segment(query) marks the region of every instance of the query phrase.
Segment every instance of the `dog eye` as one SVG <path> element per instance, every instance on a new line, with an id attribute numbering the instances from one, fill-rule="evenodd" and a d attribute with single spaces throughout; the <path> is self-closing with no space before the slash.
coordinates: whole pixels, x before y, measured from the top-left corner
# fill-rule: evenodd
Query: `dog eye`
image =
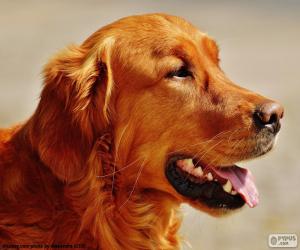
<path id="1" fill-rule="evenodd" d="M 179 69 L 171 72 L 167 75 L 167 78 L 182 78 L 191 77 L 193 76 L 191 70 L 190 72 L 186 66 L 184 66 Z"/>

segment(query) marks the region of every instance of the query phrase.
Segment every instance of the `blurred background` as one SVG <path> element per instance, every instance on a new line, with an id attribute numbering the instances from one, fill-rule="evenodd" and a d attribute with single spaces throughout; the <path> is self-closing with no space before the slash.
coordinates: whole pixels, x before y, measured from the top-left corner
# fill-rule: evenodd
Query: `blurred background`
<path id="1" fill-rule="evenodd" d="M 300 114 L 299 110 L 300 100 L 300 1 L 296 0 L 209 1 L 182 1 L 174 0 L 154 1 L 132 0 L 113 1 L 91 0 L 54 0 L 50 1 L 28 0 L 0 0 L 0 127 L 5 127 L 27 119 L 34 111 L 37 104 L 42 81 L 41 72 L 42 67 L 53 53 L 71 43 L 80 43 L 92 33 L 102 26 L 124 16 L 152 12 L 164 12 L 184 17 L 216 39 L 220 47 L 221 65 L 229 77 L 238 84 L 280 101 L 285 107 L 285 117 L 276 149 L 264 158 L 243 164 L 244 167 L 250 167 L 255 176 L 260 193 L 260 205 L 253 209 L 246 208 L 232 216 L 218 219 L 206 215 L 183 205 L 185 217 L 181 231 L 188 242 L 182 249 L 197 249 L 239 250 L 268 249 L 268 234 L 273 233 L 296 233 L 300 239 L 300 131 Z"/>

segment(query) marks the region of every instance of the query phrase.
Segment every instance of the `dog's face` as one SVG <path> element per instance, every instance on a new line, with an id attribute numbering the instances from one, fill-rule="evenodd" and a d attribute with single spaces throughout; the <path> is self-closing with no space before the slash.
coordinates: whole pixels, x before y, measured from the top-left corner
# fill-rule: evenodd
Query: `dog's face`
<path id="1" fill-rule="evenodd" d="M 260 156 L 272 149 L 279 127 L 279 120 L 282 116 L 282 109 L 278 104 L 234 84 L 226 77 L 219 65 L 218 48 L 212 39 L 181 19 L 173 17 L 158 16 L 141 19 L 135 30 L 126 35 L 126 53 L 118 57 L 114 70 L 118 93 L 115 103 L 117 141 L 120 145 L 119 154 L 125 153 L 126 157 L 122 163 L 123 167 L 137 160 L 135 167 L 129 168 L 120 175 L 128 176 L 123 181 L 129 188 L 138 179 L 138 188 L 156 189 L 170 194 L 180 201 L 187 202 L 196 207 L 215 214 L 222 210 L 240 208 L 245 202 L 254 207 L 258 201 L 257 192 L 250 172 L 233 165 L 237 162 Z"/>
<path id="2" fill-rule="evenodd" d="M 97 116 L 96 111 L 105 107 L 110 110 L 110 125 L 114 130 L 116 162 L 119 171 L 117 176 L 120 189 L 130 193 L 133 187 L 136 192 L 144 190 L 156 190 L 168 195 L 179 202 L 187 202 L 197 208 L 216 215 L 243 206 L 245 202 L 252 207 L 258 203 L 258 195 L 251 173 L 234 165 L 237 162 L 260 156 L 271 150 L 280 127 L 279 121 L 282 117 L 284 111 L 280 105 L 266 98 L 235 85 L 225 75 L 219 66 L 218 49 L 214 41 L 181 18 L 164 15 L 147 15 L 125 18 L 96 32 L 82 46 L 82 50 L 87 51 L 81 66 L 81 72 L 100 72 L 91 69 L 91 65 L 99 65 L 99 60 L 95 63 L 91 58 L 99 58 L 99 48 L 105 37 L 110 41 L 109 50 L 102 58 L 105 62 L 106 88 L 101 87 L 97 90 L 102 93 L 107 92 L 105 101 L 100 95 L 96 95 L 97 100 L 92 103 L 93 117 Z M 96 124 L 102 123 L 104 119 L 93 118 L 91 126 L 94 130 L 103 129 Z M 72 71 L 71 77 L 76 74 Z"/>

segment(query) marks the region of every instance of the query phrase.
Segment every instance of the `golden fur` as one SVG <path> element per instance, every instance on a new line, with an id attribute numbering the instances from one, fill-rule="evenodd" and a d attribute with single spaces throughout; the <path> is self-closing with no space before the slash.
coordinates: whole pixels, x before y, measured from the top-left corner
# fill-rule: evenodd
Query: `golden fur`
<path id="1" fill-rule="evenodd" d="M 181 18 L 160 14 L 127 17 L 100 29 L 79 46 L 70 46 L 51 59 L 44 70 L 44 84 L 39 105 L 31 118 L 23 124 L 0 132 L 0 243 L 33 244 L 84 244 L 86 249 L 179 249 L 180 241 L 177 231 L 180 225 L 179 206 L 183 201 L 212 214 L 220 213 L 188 200 L 178 194 L 167 181 L 164 174 L 164 168 L 167 156 L 176 151 L 199 153 L 219 142 L 202 157 L 202 161 L 218 164 L 229 164 L 248 157 L 253 147 L 254 130 L 251 126 L 251 118 L 248 111 L 267 99 L 230 83 L 219 67 L 218 50 L 214 41 Z M 183 63 L 191 64 L 197 73 L 193 85 L 183 81 L 172 82 L 163 76 L 179 67 Z M 248 137 L 235 147 L 237 152 L 243 151 L 243 155 L 233 154 L 228 139 L 229 135 L 235 140 Z M 239 131 L 228 135 L 227 131 Z"/>

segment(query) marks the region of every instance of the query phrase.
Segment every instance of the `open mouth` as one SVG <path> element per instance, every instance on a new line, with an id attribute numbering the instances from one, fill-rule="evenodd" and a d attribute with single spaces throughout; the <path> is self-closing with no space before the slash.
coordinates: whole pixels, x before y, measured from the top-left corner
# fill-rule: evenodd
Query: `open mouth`
<path id="1" fill-rule="evenodd" d="M 233 209 L 242 207 L 246 202 L 251 207 L 255 207 L 258 203 L 258 192 L 255 185 L 253 176 L 249 170 L 235 166 L 237 165 L 223 167 L 201 164 L 198 160 L 184 156 L 174 156 L 169 159 L 166 169 L 166 176 L 171 185 L 174 187 L 177 192 L 186 197 L 204 204 L 211 208 L 224 208 Z"/>

